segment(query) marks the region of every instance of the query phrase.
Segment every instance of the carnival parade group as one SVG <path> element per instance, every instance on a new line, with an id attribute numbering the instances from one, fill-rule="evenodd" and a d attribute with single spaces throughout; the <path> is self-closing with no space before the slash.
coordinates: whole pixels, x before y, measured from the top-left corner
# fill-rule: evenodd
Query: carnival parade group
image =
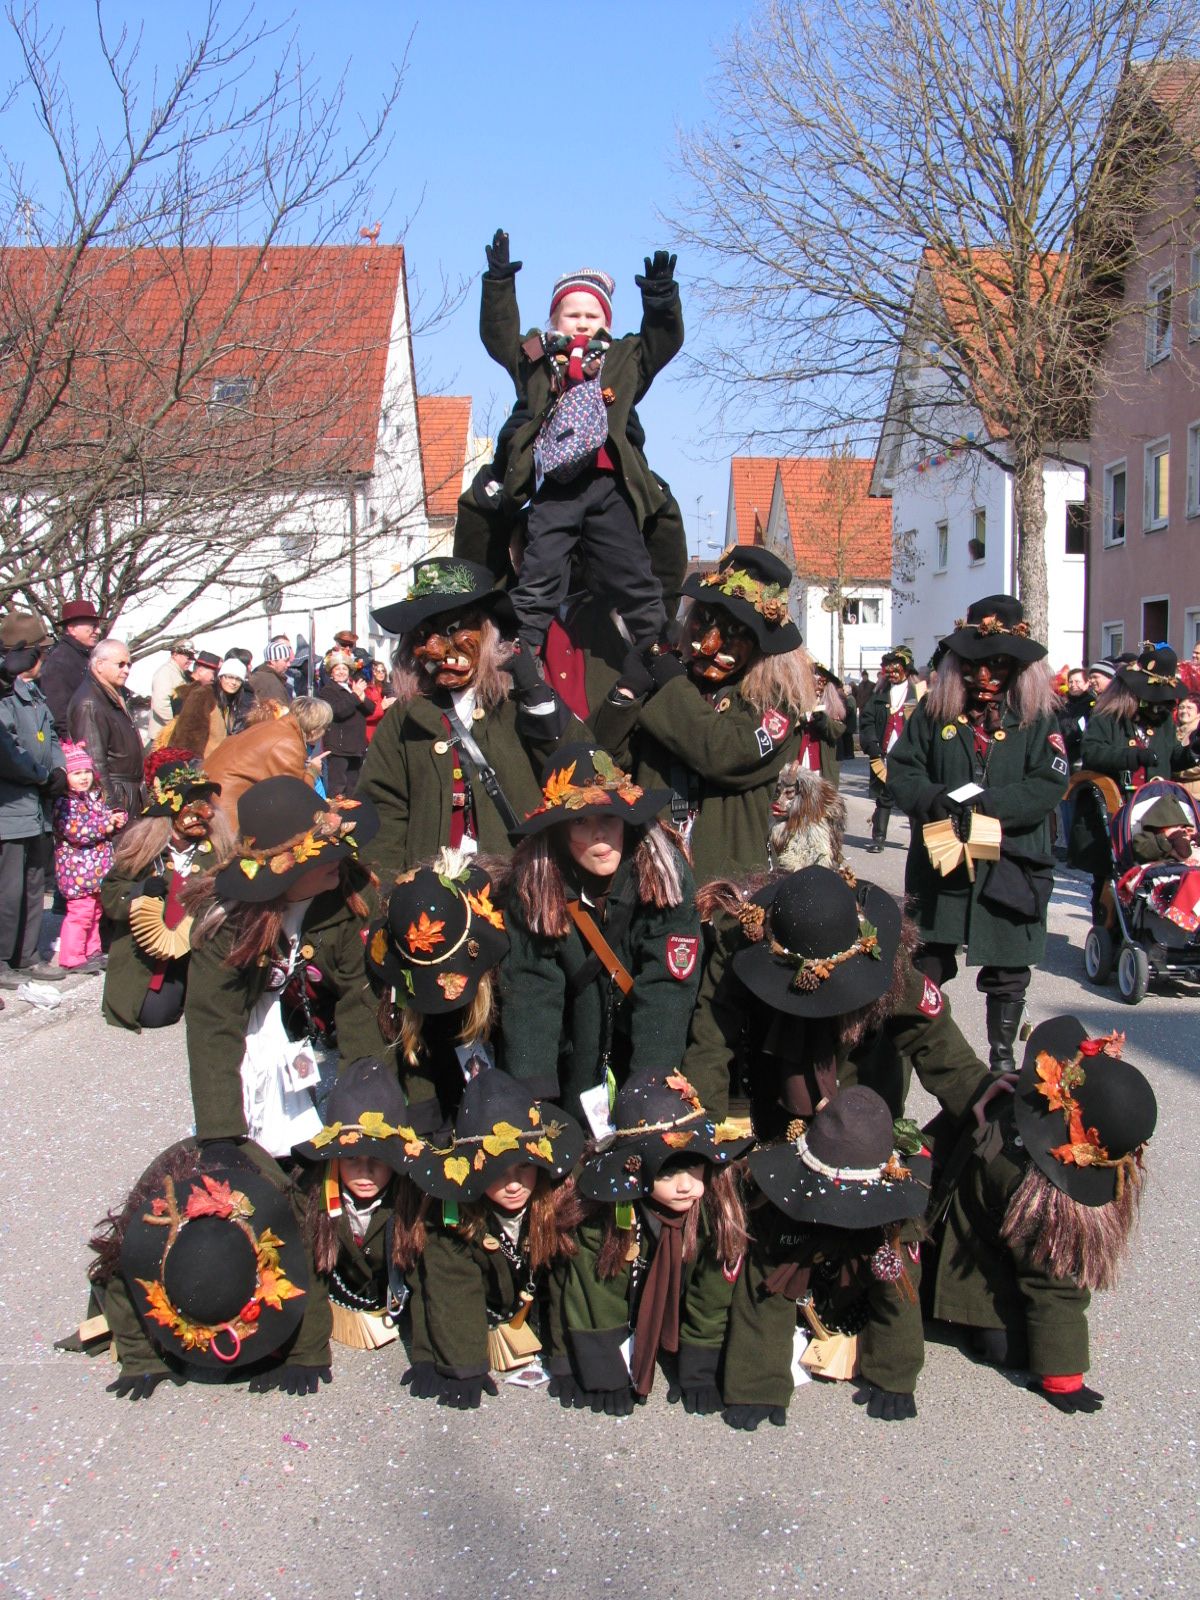
<path id="1" fill-rule="evenodd" d="M 915 1418 L 927 1320 L 959 1329 L 964 1355 L 1029 1373 L 1030 1403 L 1082 1415 L 1103 1403 L 1089 1379 L 1089 1294 L 1112 1287 L 1135 1231 L 1156 1097 L 1115 1032 L 1093 1037 L 1074 1017 L 1024 1018 L 1030 974 L 1043 957 L 1053 864 L 1051 826 L 1071 765 L 1046 654 L 1010 595 L 984 597 L 947 631 L 928 669 L 895 646 L 859 716 L 881 850 L 895 808 L 911 825 L 904 905 L 848 867 L 837 765 L 854 702 L 807 650 L 788 608 L 790 568 L 761 546 L 732 546 L 712 571 L 687 575 L 679 507 L 646 462 L 634 404 L 683 340 L 672 257 L 646 261 L 639 335 L 611 337 L 613 280 L 589 268 L 555 284 L 547 330 L 521 338 L 507 236 L 495 235 L 484 277 L 484 339 L 517 384 L 517 406 L 489 464 L 462 497 L 453 553 L 416 563 L 404 597 L 374 614 L 395 645 L 390 693 L 354 786 L 323 795 L 304 760 L 222 794 L 199 751 L 166 744 L 148 757 L 140 813 L 123 827 L 100 896 L 109 932 L 104 1015 L 114 1027 L 183 1026 L 195 1126 L 117 1197 L 91 1243 L 92 1304 L 67 1348 L 116 1353 L 115 1393 L 138 1401 L 191 1375 L 312 1396 L 350 1361 L 387 1361 L 414 1397 L 452 1409 L 485 1406 L 505 1378 L 541 1389 L 558 1405 L 632 1417 L 658 1381 L 688 1414 L 720 1413 L 734 1429 L 785 1424 L 798 1384 L 848 1381 L 869 1419 Z M 1084 763 L 1131 789 L 1197 763 L 1168 716 L 1181 691 L 1172 653 L 1153 644 L 1116 667 L 1082 734 Z M 963 960 L 986 998 L 989 1061 L 980 1060 L 952 1019 L 950 990 Z M 940 1108 L 924 1129 L 906 1116 L 912 1073 Z M 178 1024 L 147 998 L 176 993 Z"/>

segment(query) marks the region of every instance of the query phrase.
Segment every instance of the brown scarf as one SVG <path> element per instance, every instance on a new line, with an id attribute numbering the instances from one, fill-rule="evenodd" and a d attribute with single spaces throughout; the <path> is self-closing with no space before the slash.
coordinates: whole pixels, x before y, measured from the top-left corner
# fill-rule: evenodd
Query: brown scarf
<path id="1" fill-rule="evenodd" d="M 651 1207 L 661 1223 L 661 1232 L 648 1270 L 637 1313 L 633 1350 L 632 1375 L 635 1392 L 640 1396 L 647 1396 L 652 1390 L 657 1356 L 660 1349 L 673 1353 L 678 1351 L 682 1281 L 682 1231 L 688 1213 L 667 1212 Z"/>

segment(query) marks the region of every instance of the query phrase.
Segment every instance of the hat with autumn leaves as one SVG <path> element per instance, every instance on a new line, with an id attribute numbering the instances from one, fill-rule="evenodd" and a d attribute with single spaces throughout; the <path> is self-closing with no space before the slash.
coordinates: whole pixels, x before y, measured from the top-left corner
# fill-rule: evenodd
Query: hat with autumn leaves
<path id="1" fill-rule="evenodd" d="M 483 976 L 494 968 L 510 948 L 502 912 L 491 902 L 492 879 L 483 866 L 443 849 L 429 867 L 418 868 L 397 879 L 390 893 L 385 916 L 369 926 L 366 945 L 366 967 L 374 979 L 393 990 L 397 1004 L 408 1005 L 425 1014 L 457 1010 L 471 1004 Z"/>
<path id="2" fill-rule="evenodd" d="M 301 1231 L 287 1194 L 251 1162 L 215 1161 L 200 1151 L 194 1171 L 186 1176 L 162 1175 L 150 1182 L 159 1159 L 138 1184 L 147 1196 L 128 1224 L 118 1265 L 138 1313 L 152 1340 L 165 1352 L 188 1364 L 225 1372 L 254 1363 L 273 1353 L 296 1332 L 308 1302 L 309 1277 Z"/>
<path id="3" fill-rule="evenodd" d="M 444 1149 L 431 1145 L 408 1166 L 408 1173 L 418 1187 L 435 1198 L 452 1202 L 477 1200 L 514 1165 L 530 1163 L 560 1180 L 576 1166 L 584 1146 L 584 1133 L 576 1120 L 555 1106 L 541 1107 L 532 1096 L 529 1085 L 496 1068 L 483 1070 L 467 1083 L 455 1121 L 452 1143 Z"/>
<path id="4" fill-rule="evenodd" d="M 360 848 L 374 836 L 379 826 L 378 812 L 370 801 L 344 798 L 323 799 L 301 779 L 280 775 L 251 784 L 237 801 L 239 837 L 234 857 L 215 874 L 215 892 L 219 898 L 257 905 L 279 897 L 308 870 L 347 858 L 358 859 Z"/>
<path id="5" fill-rule="evenodd" d="M 563 744 L 547 762 L 542 771 L 542 802 L 515 831 L 518 835 L 532 835 L 554 825 L 598 815 L 615 815 L 632 826 L 647 823 L 670 802 L 669 790 L 644 790 L 616 765 L 607 752 L 583 742 Z"/>

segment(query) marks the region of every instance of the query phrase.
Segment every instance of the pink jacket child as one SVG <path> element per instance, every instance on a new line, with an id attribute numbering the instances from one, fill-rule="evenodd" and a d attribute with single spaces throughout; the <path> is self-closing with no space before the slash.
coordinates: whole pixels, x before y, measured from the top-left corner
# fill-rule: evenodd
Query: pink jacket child
<path id="1" fill-rule="evenodd" d="M 110 808 L 95 781 L 92 759 L 83 743 L 63 743 L 69 792 L 55 801 L 53 812 L 56 880 L 68 906 L 59 941 L 59 965 L 65 969 L 101 970 L 103 962 L 99 929 L 101 914 L 99 887 L 113 863 L 112 835 L 126 823 L 127 813 Z"/>

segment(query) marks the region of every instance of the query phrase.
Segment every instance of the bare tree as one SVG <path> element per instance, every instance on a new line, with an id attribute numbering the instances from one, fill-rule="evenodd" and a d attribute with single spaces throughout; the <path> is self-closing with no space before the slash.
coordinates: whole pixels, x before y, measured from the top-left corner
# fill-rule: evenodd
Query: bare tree
<path id="1" fill-rule="evenodd" d="M 0 216 L 0 487 L 3 498 L 0 604 L 16 600 L 52 617 L 64 598 L 84 591 L 111 620 L 136 596 L 171 594 L 156 624 L 130 642 L 142 651 L 177 629 L 177 618 L 199 600 L 208 610 L 197 629 L 232 619 L 260 605 L 265 568 L 283 558 L 293 581 L 306 582 L 389 529 L 356 527 L 352 498 L 372 466 L 362 452 L 364 394 L 386 361 L 391 323 L 362 309 L 397 271 L 397 251 L 374 247 L 372 186 L 387 150 L 387 123 L 403 83 L 402 61 L 373 115 L 349 118 L 344 80 L 322 88 L 294 40 L 245 18 L 227 25 L 219 0 L 210 1 L 169 80 L 146 79 L 136 36 L 110 34 L 97 4 L 93 68 L 108 108 L 99 136 L 77 125 L 71 87 L 58 64 L 60 39 L 32 5 L 9 5 L 4 18 L 22 70 L 3 110 L 8 204 Z M 51 158 L 55 180 L 39 192 L 15 155 L 33 129 Z"/>
<path id="2" fill-rule="evenodd" d="M 791 0 L 771 0 L 723 51 L 712 122 L 682 142 L 682 164 L 692 186 L 677 227 L 714 264 L 700 292 L 737 329 L 737 338 L 702 350 L 698 363 L 724 404 L 774 405 L 780 441 L 812 451 L 837 431 L 873 445 L 893 383 L 892 410 L 933 446 L 959 440 L 965 407 L 982 411 L 986 430 L 969 445 L 1013 474 L 1021 592 L 1035 630 L 1047 621 L 1043 462 L 1085 432 L 1098 355 L 1115 303 L 1106 288 L 1129 246 L 1129 220 L 1147 197 L 1174 135 L 1152 111 L 1157 70 L 1195 38 L 1195 7 L 1172 0 L 882 0 L 868 6 L 841 0 L 803 9 Z"/>

